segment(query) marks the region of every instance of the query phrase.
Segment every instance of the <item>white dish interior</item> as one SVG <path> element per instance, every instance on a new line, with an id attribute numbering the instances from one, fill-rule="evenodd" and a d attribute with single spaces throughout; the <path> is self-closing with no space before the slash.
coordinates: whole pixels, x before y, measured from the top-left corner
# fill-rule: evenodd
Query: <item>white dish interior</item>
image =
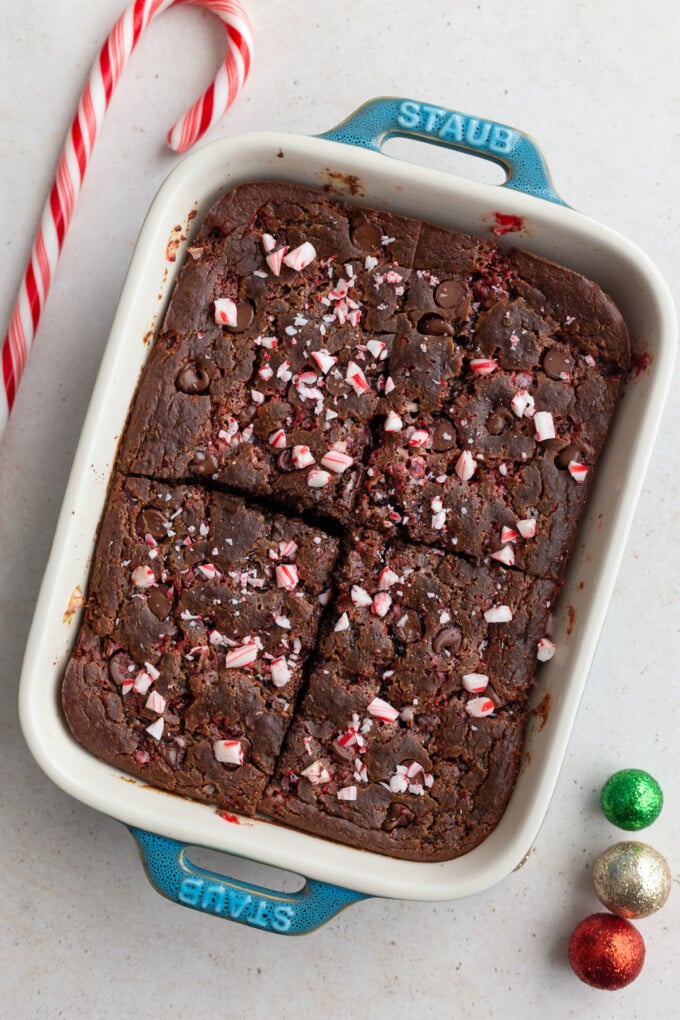
<path id="1" fill-rule="evenodd" d="M 670 294 L 656 269 L 634 245 L 575 211 L 489 184 L 481 184 L 331 141 L 264 132 L 226 139 L 205 147 L 183 161 L 163 185 L 145 220 L 126 280 L 73 465 L 28 642 L 20 688 L 20 723 L 33 754 L 50 779 L 79 800 L 128 824 L 188 843 L 219 849 L 313 878 L 376 895 L 427 900 L 448 900 L 480 891 L 505 877 L 528 854 L 549 805 L 604 618 L 660 418 L 675 355 L 676 325 Z M 488 237 L 495 210 L 523 216 L 525 229 L 502 240 L 561 262 L 596 280 L 611 294 L 625 316 L 636 353 L 647 366 L 627 384 L 606 449 L 596 469 L 595 483 L 557 607 L 555 634 L 557 655 L 541 667 L 531 703 L 540 710 L 528 725 L 525 758 L 510 805 L 497 828 L 481 846 L 459 859 L 435 864 L 400 861 L 344 846 L 257 819 L 230 825 L 214 809 L 152 789 L 93 758 L 70 735 L 59 708 L 61 679 L 79 625 L 78 592 L 86 592 L 91 555 L 118 443 L 142 367 L 150 350 L 150 335 L 160 321 L 189 236 L 218 195 L 244 180 L 291 180 L 318 188 L 329 184 L 355 203 L 382 207 Z M 350 195 L 347 174 L 357 179 L 360 191 Z M 176 262 L 167 258 L 176 249 Z"/>

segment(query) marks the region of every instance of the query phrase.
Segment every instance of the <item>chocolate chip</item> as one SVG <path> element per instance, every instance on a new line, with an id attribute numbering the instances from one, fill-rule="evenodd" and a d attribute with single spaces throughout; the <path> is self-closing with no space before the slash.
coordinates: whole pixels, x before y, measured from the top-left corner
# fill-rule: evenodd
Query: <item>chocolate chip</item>
<path id="1" fill-rule="evenodd" d="M 207 454 L 204 458 L 194 461 L 190 466 L 190 471 L 195 475 L 201 478 L 209 478 L 217 472 L 219 465 L 215 454 Z"/>
<path id="2" fill-rule="evenodd" d="M 564 470 L 568 469 L 569 463 L 573 460 L 583 463 L 583 451 L 577 444 L 569 444 L 561 449 L 555 460 L 557 467 Z"/>
<path id="3" fill-rule="evenodd" d="M 573 370 L 573 359 L 568 351 L 558 346 L 554 346 L 549 349 L 544 356 L 543 361 L 543 368 L 546 374 L 551 378 L 555 380 L 559 380 L 565 377 L 570 377 Z"/>
<path id="4" fill-rule="evenodd" d="M 456 435 L 454 425 L 447 419 L 443 419 L 435 425 L 432 435 L 432 449 L 436 452 L 442 452 L 453 448 L 456 444 Z"/>
<path id="5" fill-rule="evenodd" d="M 351 236 L 353 244 L 359 249 L 369 251 L 380 249 L 383 233 L 381 229 L 377 224 L 364 220 L 357 225 L 352 232 Z"/>
<path id="6" fill-rule="evenodd" d="M 209 389 L 210 383 L 210 378 L 207 372 L 199 368 L 193 363 L 189 363 L 181 369 L 176 378 L 175 385 L 178 390 L 189 395 L 195 395 L 203 393 Z"/>
<path id="7" fill-rule="evenodd" d="M 511 410 L 503 408 L 499 408 L 490 415 L 487 421 L 487 431 L 492 435 L 500 435 L 508 425 L 514 423 L 515 417 Z"/>
<path id="8" fill-rule="evenodd" d="M 147 605 L 151 612 L 161 621 L 166 619 L 169 614 L 172 607 L 172 600 L 159 588 L 155 588 L 149 591 L 147 599 Z"/>
<path id="9" fill-rule="evenodd" d="M 231 332 L 236 333 L 244 331 L 252 324 L 254 317 L 254 311 L 252 305 L 247 301 L 240 301 L 236 303 L 236 314 L 237 318 L 236 325 L 227 327 Z"/>
<path id="10" fill-rule="evenodd" d="M 386 818 L 383 822 L 382 827 L 383 831 L 390 832 L 397 828 L 401 828 L 406 827 L 414 821 L 416 817 L 415 812 L 405 804 L 398 802 L 392 802 L 389 807 Z"/>
<path id="11" fill-rule="evenodd" d="M 277 459 L 277 464 L 280 470 L 287 472 L 295 470 L 292 458 L 292 452 L 289 448 L 280 453 Z"/>
<path id="12" fill-rule="evenodd" d="M 449 650 L 454 653 L 458 651 L 462 642 L 462 635 L 460 629 L 454 626 L 448 626 L 439 631 L 433 640 L 433 650 L 438 654 L 445 650 Z"/>
<path id="13" fill-rule="evenodd" d="M 453 335 L 454 330 L 448 322 L 440 316 L 434 313 L 427 313 L 421 317 L 418 323 L 418 331 L 424 335 L 439 336 L 448 334 Z"/>
<path id="14" fill-rule="evenodd" d="M 119 651 L 114 654 L 109 661 L 108 666 L 109 674 L 112 680 L 116 685 L 121 686 L 124 681 L 131 679 L 132 674 L 129 667 L 134 667 L 134 661 L 125 651 Z"/>
<path id="15" fill-rule="evenodd" d="M 145 507 L 139 514 L 136 520 L 136 528 L 138 535 L 143 538 L 149 533 L 155 540 L 161 540 L 167 538 L 167 519 L 160 511 L 152 507 Z"/>
<path id="16" fill-rule="evenodd" d="M 399 640 L 405 643 L 411 643 L 420 640 L 422 633 L 422 627 L 420 619 L 417 613 L 412 610 L 407 610 L 398 619 L 394 626 L 394 633 Z"/>
<path id="17" fill-rule="evenodd" d="M 434 295 L 436 303 L 441 307 L 447 309 L 455 308 L 464 299 L 466 292 L 464 287 L 459 281 L 453 280 L 443 280 L 437 287 Z"/>

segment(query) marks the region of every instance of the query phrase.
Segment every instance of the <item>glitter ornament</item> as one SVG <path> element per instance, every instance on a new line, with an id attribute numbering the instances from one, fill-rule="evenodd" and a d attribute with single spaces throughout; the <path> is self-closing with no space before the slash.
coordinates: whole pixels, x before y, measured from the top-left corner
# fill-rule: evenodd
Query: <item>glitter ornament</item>
<path id="1" fill-rule="evenodd" d="M 660 909 L 668 898 L 671 887 L 671 872 L 665 858 L 652 847 L 640 842 L 626 841 L 614 845 L 599 856 L 593 868 L 593 880 L 597 896 L 604 906 L 618 916 L 629 919 L 646 917 Z"/>
<path id="2" fill-rule="evenodd" d="M 615 773 L 606 782 L 601 793 L 601 804 L 603 812 L 609 821 L 620 828 L 628 830 L 639 830 L 652 824 L 660 813 L 663 803 L 663 795 L 660 785 L 649 773 L 638 769 L 626 769 Z"/>
<path id="3" fill-rule="evenodd" d="M 614 990 L 625 987 L 639 975 L 645 959 L 645 946 L 642 936 L 630 922 L 608 913 L 596 913 L 581 921 L 574 930 L 569 941 L 568 954 L 572 969 L 583 982 L 599 989 Z"/>

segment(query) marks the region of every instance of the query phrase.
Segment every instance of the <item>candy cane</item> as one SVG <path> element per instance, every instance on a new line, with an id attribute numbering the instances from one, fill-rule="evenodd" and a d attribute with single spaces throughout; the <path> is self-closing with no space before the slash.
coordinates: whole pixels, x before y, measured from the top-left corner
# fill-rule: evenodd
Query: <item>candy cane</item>
<path id="1" fill-rule="evenodd" d="M 206 7 L 224 22 L 228 41 L 226 57 L 211 85 L 168 133 L 167 142 L 177 152 L 184 152 L 217 123 L 236 97 L 248 74 L 253 48 L 252 28 L 247 16 L 238 0 L 136 0 L 123 13 L 111 32 L 92 68 L 61 153 L 54 181 L 44 208 L 28 265 L 15 302 L 8 331 L 2 346 L 2 367 L 3 385 L 0 391 L 0 437 L 4 430 L 49 289 L 97 135 L 117 83 L 143 32 L 154 17 L 173 5 L 190 4 Z"/>

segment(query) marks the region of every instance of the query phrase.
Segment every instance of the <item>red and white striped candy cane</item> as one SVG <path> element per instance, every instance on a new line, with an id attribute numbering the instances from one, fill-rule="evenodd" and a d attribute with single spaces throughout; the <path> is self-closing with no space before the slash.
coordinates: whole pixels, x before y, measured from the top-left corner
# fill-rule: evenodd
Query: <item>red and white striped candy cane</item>
<path id="1" fill-rule="evenodd" d="M 168 133 L 167 142 L 177 152 L 184 152 L 218 121 L 232 103 L 248 75 L 253 49 L 252 26 L 239 0 L 135 0 L 119 18 L 94 63 L 64 144 L 53 183 L 42 216 L 29 261 L 13 310 L 8 331 L 2 346 L 2 367 L 3 385 L 0 391 L 0 437 L 4 430 L 49 289 L 97 135 L 117 83 L 143 32 L 154 17 L 173 5 L 192 4 L 210 9 L 224 22 L 228 41 L 226 57 L 211 85 Z"/>

